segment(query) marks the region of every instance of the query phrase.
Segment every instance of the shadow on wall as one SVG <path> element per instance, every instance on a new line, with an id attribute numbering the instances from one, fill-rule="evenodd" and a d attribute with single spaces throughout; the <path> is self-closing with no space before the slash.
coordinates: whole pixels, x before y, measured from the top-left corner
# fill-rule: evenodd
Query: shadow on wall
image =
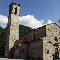
<path id="1" fill-rule="evenodd" d="M 21 54 L 20 56 L 21 52 L 20 49 L 21 51 L 21 49 L 19 45 L 19 43 L 20 43 L 17 39 L 14 44 L 13 49 L 12 47 L 9 53 L 8 59 L 21 59 Z M 27 58 L 26 56 L 24 59 L 24 55 L 22 59 L 25 60 L 43 60 L 43 58 L 39 57 L 38 58 L 32 57 L 31 58 L 29 57 Z M 27 53 L 27 52 L 26 51 L 26 53 Z"/>
<path id="2" fill-rule="evenodd" d="M 8 59 L 9 58 L 20 58 L 20 49 L 19 44 L 19 40 L 16 40 L 13 47 L 11 49 L 9 53 Z"/>

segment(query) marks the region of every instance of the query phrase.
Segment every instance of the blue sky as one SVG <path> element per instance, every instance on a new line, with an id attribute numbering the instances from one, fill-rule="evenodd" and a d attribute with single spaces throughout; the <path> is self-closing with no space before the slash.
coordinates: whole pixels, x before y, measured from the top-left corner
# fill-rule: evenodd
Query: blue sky
<path id="1" fill-rule="evenodd" d="M 59 18 L 60 20 L 60 0 L 0 0 L 0 15 L 8 16 L 9 7 L 8 9 L 8 7 L 11 2 L 16 2 L 20 4 L 21 5 L 20 16 L 22 16 L 33 15 L 36 19 L 40 20 L 44 20 L 44 22 L 47 22 L 47 20 L 51 20 L 59 25 L 58 20 Z"/>

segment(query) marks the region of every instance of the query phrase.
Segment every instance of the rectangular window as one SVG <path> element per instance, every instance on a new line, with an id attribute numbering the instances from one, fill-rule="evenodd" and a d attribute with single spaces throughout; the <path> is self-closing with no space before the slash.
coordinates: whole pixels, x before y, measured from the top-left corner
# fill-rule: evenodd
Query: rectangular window
<path id="1" fill-rule="evenodd" d="M 16 6 L 14 14 L 16 15 L 17 13 L 17 8 Z"/>
<path id="2" fill-rule="evenodd" d="M 47 50 L 47 54 L 49 54 L 49 50 Z"/>

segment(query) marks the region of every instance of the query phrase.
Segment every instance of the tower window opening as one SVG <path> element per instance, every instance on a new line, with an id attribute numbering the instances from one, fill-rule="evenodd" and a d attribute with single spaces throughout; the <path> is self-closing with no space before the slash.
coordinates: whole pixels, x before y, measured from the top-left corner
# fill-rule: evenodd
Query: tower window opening
<path id="1" fill-rule="evenodd" d="M 14 14 L 16 15 L 17 13 L 17 8 L 16 6 Z"/>

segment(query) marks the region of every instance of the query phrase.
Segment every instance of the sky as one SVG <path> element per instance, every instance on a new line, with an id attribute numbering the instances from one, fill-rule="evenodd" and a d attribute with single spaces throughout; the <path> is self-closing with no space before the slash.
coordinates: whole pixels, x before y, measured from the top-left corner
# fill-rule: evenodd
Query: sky
<path id="1" fill-rule="evenodd" d="M 60 23 L 58 23 L 58 21 L 60 18 L 60 0 L 0 0 L 0 25 L 3 27 L 5 27 L 8 21 L 7 15 L 8 17 L 9 13 L 9 5 L 11 2 L 15 2 L 20 4 L 21 5 L 20 14 L 20 19 L 19 17 L 20 24 L 33 28 L 38 28 L 46 24 L 57 23 L 60 27 Z"/>

